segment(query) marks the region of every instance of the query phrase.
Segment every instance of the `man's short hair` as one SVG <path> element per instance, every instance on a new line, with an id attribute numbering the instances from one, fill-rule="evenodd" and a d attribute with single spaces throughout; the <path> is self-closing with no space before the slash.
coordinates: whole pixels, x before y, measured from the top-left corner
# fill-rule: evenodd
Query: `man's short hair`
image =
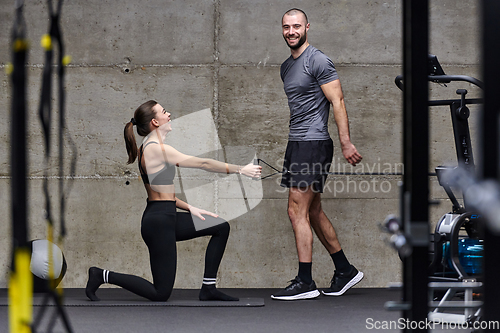
<path id="1" fill-rule="evenodd" d="M 308 19 L 306 13 L 302 10 L 297 8 L 293 8 L 284 13 L 283 17 L 282 15 L 282 21 L 285 15 L 295 15 L 300 12 L 301 13 L 303 14 L 306 20 L 306 24 L 308 23 Z"/>

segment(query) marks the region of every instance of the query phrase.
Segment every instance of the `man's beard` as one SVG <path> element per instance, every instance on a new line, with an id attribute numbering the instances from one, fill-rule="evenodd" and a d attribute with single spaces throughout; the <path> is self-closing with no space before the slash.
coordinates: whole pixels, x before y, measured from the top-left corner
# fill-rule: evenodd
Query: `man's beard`
<path id="1" fill-rule="evenodd" d="M 289 44 L 289 43 L 285 36 L 284 38 L 285 40 L 290 49 L 295 50 L 301 47 L 306 41 L 307 37 L 307 33 L 303 33 L 305 34 L 301 36 L 297 44 L 293 46 Z"/>

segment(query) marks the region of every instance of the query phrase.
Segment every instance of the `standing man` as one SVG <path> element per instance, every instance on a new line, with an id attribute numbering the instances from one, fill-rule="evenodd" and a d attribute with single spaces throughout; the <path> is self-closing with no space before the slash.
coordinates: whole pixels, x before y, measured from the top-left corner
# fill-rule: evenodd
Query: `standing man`
<path id="1" fill-rule="evenodd" d="M 334 117 L 337 125 L 342 152 L 349 163 L 355 165 L 363 159 L 350 140 L 348 121 L 341 85 L 333 63 L 328 57 L 308 43 L 307 32 L 310 26 L 306 15 L 302 10 L 294 8 L 286 12 L 282 18 L 283 36 L 291 51 L 291 55 L 281 66 L 280 72 L 290 109 L 290 130 L 283 168 L 285 172 L 280 185 L 289 188 L 288 213 L 294 231 L 299 262 L 298 276 L 292 280 L 290 285 L 271 296 L 273 299 L 286 300 L 311 299 L 320 295 L 312 278 L 312 252 L 313 236 L 311 227 L 331 256 L 336 269 L 332 279 L 330 288 L 323 290 L 323 295 L 340 296 L 362 279 L 364 274 L 350 264 L 343 252 L 334 229 L 321 207 L 321 195 L 325 181 L 333 159 L 333 144 L 328 131 L 328 123 L 330 104 L 333 108 Z"/>

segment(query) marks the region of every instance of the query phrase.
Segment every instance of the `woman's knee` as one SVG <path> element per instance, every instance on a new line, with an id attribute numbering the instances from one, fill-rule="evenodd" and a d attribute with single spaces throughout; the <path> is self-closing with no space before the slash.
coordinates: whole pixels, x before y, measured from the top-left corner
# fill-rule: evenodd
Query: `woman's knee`
<path id="1" fill-rule="evenodd" d="M 230 225 L 227 221 L 223 220 L 223 221 L 225 221 L 218 225 L 218 233 L 227 237 L 229 236 L 230 230 Z"/>
<path id="2" fill-rule="evenodd" d="M 155 295 L 152 298 L 151 296 L 151 301 L 159 302 L 163 302 L 167 301 L 170 297 L 172 292 L 172 290 L 163 290 L 165 291 L 160 291 Z"/>
<path id="3" fill-rule="evenodd" d="M 216 221 L 211 221 L 212 226 L 204 230 L 204 235 L 208 235 L 217 236 L 228 237 L 230 232 L 230 226 L 228 222 L 220 218 L 217 218 Z"/>

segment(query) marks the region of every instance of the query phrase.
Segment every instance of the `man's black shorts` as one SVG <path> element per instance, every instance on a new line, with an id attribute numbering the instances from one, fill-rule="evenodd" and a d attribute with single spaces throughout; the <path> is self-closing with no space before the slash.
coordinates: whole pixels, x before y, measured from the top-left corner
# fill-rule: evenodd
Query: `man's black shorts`
<path id="1" fill-rule="evenodd" d="M 331 139 L 326 140 L 302 141 L 289 141 L 287 145 L 283 167 L 284 172 L 281 182 L 281 186 L 286 187 L 298 187 L 303 188 L 312 185 L 315 192 L 323 193 L 324 186 L 333 158 L 333 143 Z"/>

